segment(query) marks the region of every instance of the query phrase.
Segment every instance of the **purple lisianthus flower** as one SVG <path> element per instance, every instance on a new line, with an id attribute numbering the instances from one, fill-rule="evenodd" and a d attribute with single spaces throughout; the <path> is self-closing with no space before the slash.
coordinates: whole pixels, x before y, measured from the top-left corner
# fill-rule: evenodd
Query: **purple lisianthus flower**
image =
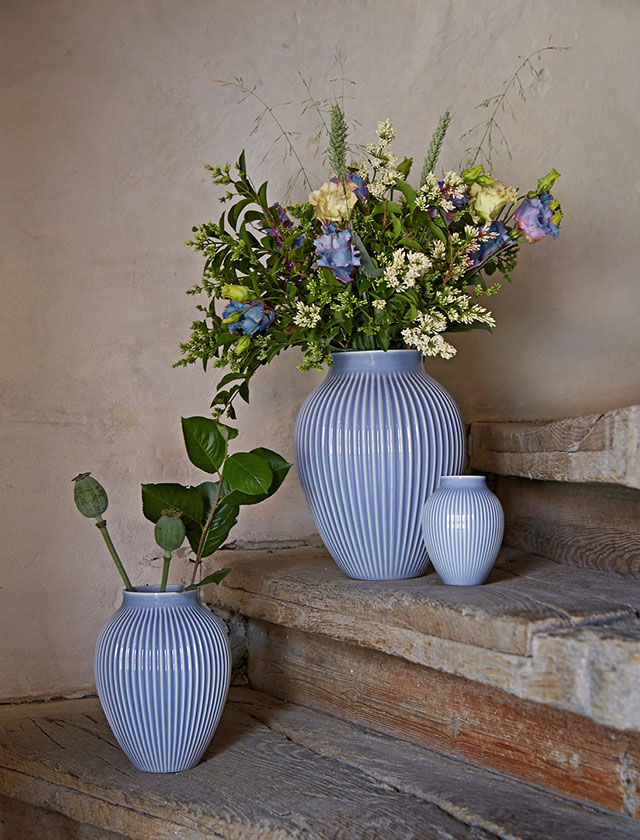
<path id="1" fill-rule="evenodd" d="M 284 238 L 282 229 L 290 231 L 293 227 L 293 222 L 289 217 L 285 210 L 278 202 L 270 206 L 270 210 L 276 210 L 278 219 L 278 227 L 272 227 L 270 224 L 272 220 L 265 214 L 265 222 L 260 223 L 261 229 L 271 235 L 277 242 L 277 249 L 281 250 Z M 299 247 L 304 240 L 304 235 L 300 235 L 293 240 L 292 247 Z"/>
<path id="2" fill-rule="evenodd" d="M 535 242 L 550 234 L 556 239 L 559 234 L 559 229 L 552 219 L 554 212 L 551 207 L 554 200 L 552 195 L 543 189 L 538 196 L 524 199 L 514 213 L 514 218 L 520 230 L 529 242 Z"/>
<path id="3" fill-rule="evenodd" d="M 317 257 L 316 265 L 329 268 L 337 279 L 344 284 L 352 281 L 355 268 L 360 265 L 360 253 L 351 243 L 351 232 L 347 230 L 338 230 L 335 223 L 326 223 L 322 226 L 326 233 L 314 240 L 314 244 Z"/>
<path id="4" fill-rule="evenodd" d="M 263 302 L 258 300 L 243 302 L 231 300 L 224 309 L 222 315 L 224 319 L 235 313 L 242 313 L 239 319 L 228 324 L 229 331 L 233 333 L 239 330 L 245 335 L 250 335 L 263 331 L 275 321 L 275 312 Z"/>
<path id="5" fill-rule="evenodd" d="M 368 198 L 369 192 L 368 188 L 363 178 L 356 173 L 347 170 L 345 174 L 345 181 L 351 183 L 355 186 L 354 193 L 360 200 L 364 201 Z M 331 179 L 331 183 L 340 183 L 340 178 L 335 177 Z"/>
<path id="6" fill-rule="evenodd" d="M 481 227 L 483 236 L 476 251 L 470 252 L 468 255 L 471 265 L 476 266 L 483 262 L 510 239 L 509 232 L 505 225 L 499 221 L 494 221 L 490 225 Z"/>

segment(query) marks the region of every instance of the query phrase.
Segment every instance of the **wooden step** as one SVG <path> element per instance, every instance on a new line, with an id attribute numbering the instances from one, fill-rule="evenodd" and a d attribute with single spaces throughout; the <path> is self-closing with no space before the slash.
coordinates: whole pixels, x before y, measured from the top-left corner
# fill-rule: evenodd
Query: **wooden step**
<path id="1" fill-rule="evenodd" d="M 555 481 L 616 483 L 636 489 L 640 488 L 640 406 L 635 405 L 599 414 L 587 415 L 548 423 L 480 422 L 471 424 L 469 438 L 469 459 L 471 468 L 479 472 Z"/>
<path id="2" fill-rule="evenodd" d="M 640 406 L 633 406 L 601 414 L 585 416 L 549 423 L 473 423 L 470 429 L 469 440 L 470 467 L 476 471 L 495 475 L 490 485 L 501 501 L 505 512 L 505 545 L 544 556 L 562 563 L 608 571 L 638 578 L 640 574 L 640 416 Z"/>
<path id="3" fill-rule="evenodd" d="M 326 711 L 364 726 L 414 741 L 634 816 L 640 816 L 636 785 L 640 767 L 640 661 L 640 587 L 635 582 L 588 570 L 577 570 L 537 557 L 505 549 L 487 584 L 480 587 L 446 587 L 434 573 L 409 581 L 369 582 L 349 580 L 340 573 L 324 550 L 310 548 L 276 552 L 228 551 L 216 559 L 234 570 L 220 587 L 207 593 L 215 604 L 243 615 L 248 620 L 249 680 L 254 688 Z"/>
<path id="4" fill-rule="evenodd" d="M 637 821 L 541 791 L 533 787 L 402 741 L 359 729 L 335 718 L 246 689 L 232 689 L 221 723 L 202 762 L 190 772 L 167 775 L 144 774 L 134 769 L 114 741 L 96 698 L 5 707 L 0 713 L 0 798 L 3 840 L 28 840 L 32 838 L 94 840 L 199 840 L 221 838 L 377 840 L 445 840 L 627 840 L 640 830 Z"/>

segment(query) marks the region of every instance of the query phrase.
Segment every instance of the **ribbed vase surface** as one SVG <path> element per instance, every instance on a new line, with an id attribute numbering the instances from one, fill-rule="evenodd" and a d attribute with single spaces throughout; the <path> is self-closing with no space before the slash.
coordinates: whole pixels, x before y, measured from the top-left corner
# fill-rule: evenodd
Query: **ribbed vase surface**
<path id="1" fill-rule="evenodd" d="M 161 594 L 158 587 L 142 587 L 133 592 L 125 591 L 122 605 L 103 627 L 97 641 L 94 660 L 94 670 L 98 693 L 105 714 L 117 741 L 136 768 L 148 772 L 165 773 L 186 770 L 198 763 L 214 733 L 224 706 L 230 679 L 230 650 L 224 626 L 200 601 L 198 591 L 180 592 L 180 587 L 170 586 Z"/>
<path id="2" fill-rule="evenodd" d="M 502 542 L 504 530 L 504 514 L 498 498 L 487 488 L 485 476 L 443 476 L 438 490 L 433 493 L 425 504 L 422 517 L 424 540 L 432 563 L 444 584 L 457 585 L 475 585 L 483 583 L 495 562 Z"/>
<path id="3" fill-rule="evenodd" d="M 460 472 L 465 453 L 464 430 L 459 412 L 449 393 L 424 371 L 419 352 L 411 350 L 352 351 L 333 354 L 333 363 L 324 382 L 310 394 L 299 412 L 295 432 L 295 460 L 302 487 L 319 532 L 339 568 L 351 578 L 374 580 L 410 578 L 423 574 L 429 562 L 420 532 L 420 515 L 424 504 L 443 474 Z"/>

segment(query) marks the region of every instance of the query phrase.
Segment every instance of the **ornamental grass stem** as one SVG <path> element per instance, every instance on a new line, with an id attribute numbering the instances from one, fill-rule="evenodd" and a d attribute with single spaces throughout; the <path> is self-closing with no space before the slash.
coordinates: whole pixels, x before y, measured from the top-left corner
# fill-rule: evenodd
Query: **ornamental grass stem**
<path id="1" fill-rule="evenodd" d="M 134 589 L 115 548 L 108 532 L 106 521 L 100 517 L 101 518 L 97 518 L 96 524 L 102 535 L 118 571 L 121 576 L 127 591 L 134 591 Z"/>

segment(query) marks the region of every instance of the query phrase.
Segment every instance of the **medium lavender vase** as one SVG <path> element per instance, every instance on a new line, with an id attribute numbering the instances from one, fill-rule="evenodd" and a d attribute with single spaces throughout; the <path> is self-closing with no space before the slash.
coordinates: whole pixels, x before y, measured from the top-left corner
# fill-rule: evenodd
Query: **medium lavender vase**
<path id="1" fill-rule="evenodd" d="M 477 585 L 483 583 L 489 574 L 498 554 L 502 542 L 504 530 L 504 514 L 498 498 L 487 488 L 484 476 L 451 476 L 442 476 L 439 488 L 430 497 L 425 504 L 422 516 L 424 540 L 432 563 L 443 583 L 453 585 Z"/>
<path id="2" fill-rule="evenodd" d="M 98 694 L 107 720 L 120 746 L 137 769 L 155 773 L 171 773 L 189 769 L 199 762 L 218 724 L 225 702 L 230 679 L 230 651 L 224 624 L 202 605 L 197 590 L 181 591 L 182 587 L 170 585 L 163 594 L 156 585 L 123 592 L 123 604 L 103 627 L 97 641 L 94 659 L 94 670 Z"/>
<path id="3" fill-rule="evenodd" d="M 429 562 L 420 532 L 420 515 L 425 501 L 436 488 L 441 475 L 460 472 L 465 457 L 464 430 L 459 412 L 449 393 L 424 371 L 420 352 L 411 350 L 353 351 L 335 353 L 326 380 L 310 394 L 299 412 L 295 430 L 295 460 L 303 490 L 322 539 L 340 569 L 350 578 L 370 580 L 402 579 L 420 576 Z"/>

